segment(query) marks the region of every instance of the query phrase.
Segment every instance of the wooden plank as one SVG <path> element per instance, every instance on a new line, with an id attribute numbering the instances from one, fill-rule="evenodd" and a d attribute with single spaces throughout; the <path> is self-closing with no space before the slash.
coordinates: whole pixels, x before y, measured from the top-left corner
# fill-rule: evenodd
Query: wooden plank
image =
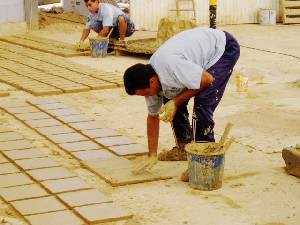
<path id="1" fill-rule="evenodd" d="M 296 9 L 287 8 L 286 10 L 285 8 L 284 15 L 286 16 L 290 16 L 293 15 L 291 16 L 299 15 L 300 17 L 300 8 Z"/>
<path id="2" fill-rule="evenodd" d="M 85 166 L 87 166 L 89 170 L 93 171 L 95 173 L 113 186 L 115 187 L 118 186 L 141 183 L 170 179 L 173 178 L 170 176 L 162 175 L 157 172 L 147 172 L 137 175 L 132 175 L 133 163 L 129 160 L 124 158 L 120 158 L 100 159 L 88 161 L 85 161 Z"/>
<path id="3" fill-rule="evenodd" d="M 300 17 L 291 18 L 287 17 L 285 17 L 284 20 L 284 24 L 289 24 L 300 23 Z"/>
<path id="4" fill-rule="evenodd" d="M 300 1 L 284 1 L 283 3 L 284 7 L 300 7 Z"/>

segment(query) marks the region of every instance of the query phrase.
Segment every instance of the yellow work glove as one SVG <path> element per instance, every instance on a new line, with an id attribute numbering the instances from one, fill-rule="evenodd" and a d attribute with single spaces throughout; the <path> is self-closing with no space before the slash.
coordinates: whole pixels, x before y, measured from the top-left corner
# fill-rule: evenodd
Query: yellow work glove
<path id="1" fill-rule="evenodd" d="M 136 175 L 152 169 L 154 165 L 156 165 L 158 161 L 157 156 L 155 155 L 150 155 L 149 157 L 142 159 L 142 161 L 138 163 L 137 164 L 134 168 L 133 167 L 132 173 Z"/>
<path id="2" fill-rule="evenodd" d="M 164 114 L 160 116 L 160 119 L 165 122 L 171 122 L 173 119 L 176 113 L 177 109 L 177 107 L 174 100 L 170 100 L 165 104 L 164 104 L 160 110 L 159 114 Z"/>
<path id="3" fill-rule="evenodd" d="M 79 51 L 84 51 L 90 48 L 90 46 L 88 42 L 80 41 L 76 44 L 76 50 Z"/>

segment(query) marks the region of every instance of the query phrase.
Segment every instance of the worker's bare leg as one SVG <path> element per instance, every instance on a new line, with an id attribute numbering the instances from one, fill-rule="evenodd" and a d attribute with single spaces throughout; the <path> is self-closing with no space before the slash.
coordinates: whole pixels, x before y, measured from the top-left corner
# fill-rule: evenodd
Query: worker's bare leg
<path id="1" fill-rule="evenodd" d="M 120 40 L 124 40 L 127 32 L 127 24 L 126 20 L 124 16 L 119 16 L 118 21 L 118 26 L 120 38 Z"/>
<path id="2" fill-rule="evenodd" d="M 94 32 L 99 33 L 101 31 L 98 29 L 93 29 Z"/>

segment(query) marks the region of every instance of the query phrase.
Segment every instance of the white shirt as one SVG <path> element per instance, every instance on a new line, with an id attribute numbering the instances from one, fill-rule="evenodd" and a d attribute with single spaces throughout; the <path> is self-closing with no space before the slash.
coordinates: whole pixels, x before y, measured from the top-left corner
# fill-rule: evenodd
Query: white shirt
<path id="1" fill-rule="evenodd" d="M 117 26 L 117 24 L 118 16 L 126 14 L 121 10 L 121 9 L 110 4 L 106 3 L 99 3 L 99 9 L 98 13 L 89 13 L 88 18 L 88 20 L 86 24 L 86 28 L 89 29 L 100 28 L 99 25 L 99 23 L 102 27 L 102 29 L 106 26 L 113 27 Z"/>
<path id="2" fill-rule="evenodd" d="M 146 97 L 146 102 L 148 109 L 149 115 L 157 115 L 162 105 L 163 97 L 170 99 L 174 98 L 187 89 L 199 89 L 203 71 L 208 69 L 216 63 L 221 57 L 225 51 L 226 39 L 224 31 L 208 28 L 195 28 L 179 33 L 168 40 L 154 53 L 150 59 L 150 63 L 158 76 L 163 90 L 158 94 L 154 96 Z"/>

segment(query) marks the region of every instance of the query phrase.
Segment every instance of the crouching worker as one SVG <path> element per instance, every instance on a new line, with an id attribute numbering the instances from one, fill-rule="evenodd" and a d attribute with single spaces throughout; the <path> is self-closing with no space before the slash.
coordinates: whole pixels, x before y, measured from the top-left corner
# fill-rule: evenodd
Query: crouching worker
<path id="1" fill-rule="evenodd" d="M 135 172 L 151 169 L 158 159 L 164 161 L 187 160 L 186 152 L 183 150 L 185 145 L 193 140 L 192 128 L 189 121 L 189 115 L 187 107 L 190 98 L 194 97 L 193 119 L 195 125 L 195 140 L 214 142 L 214 125 L 213 114 L 223 95 L 227 83 L 232 73 L 234 67 L 240 55 L 240 48 L 238 43 L 232 35 L 224 31 L 206 28 L 197 28 L 184 31 L 167 40 L 153 55 L 150 59 L 150 64 L 137 64 L 130 67 L 125 71 L 124 78 L 125 91 L 130 95 L 136 95 L 145 96 L 147 108 L 148 108 L 147 127 L 149 157 L 138 165 Z M 160 119 L 165 122 L 170 122 L 174 131 L 178 145 L 170 150 L 161 153 L 157 156 Z"/>
<path id="2" fill-rule="evenodd" d="M 130 36 L 134 33 L 135 29 L 134 24 L 130 19 L 127 14 L 126 14 L 119 8 L 107 3 L 99 3 L 99 0 L 84 0 L 87 8 L 89 9 L 89 14 L 85 29 L 83 30 L 82 35 L 79 41 L 76 46 L 78 50 L 82 50 L 86 45 L 84 42 L 89 35 L 92 28 L 100 37 L 106 37 L 109 33 L 111 29 L 113 29 L 111 37 L 123 41 L 126 37 Z"/>

